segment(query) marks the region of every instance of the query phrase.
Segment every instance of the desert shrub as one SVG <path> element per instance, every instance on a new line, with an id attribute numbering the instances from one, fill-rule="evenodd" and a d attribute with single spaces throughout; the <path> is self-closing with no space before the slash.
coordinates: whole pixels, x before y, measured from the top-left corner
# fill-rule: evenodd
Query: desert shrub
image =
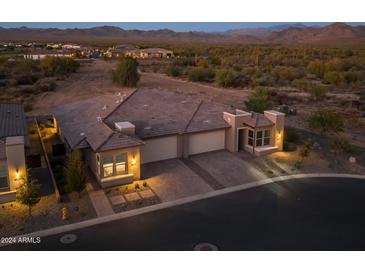
<path id="1" fill-rule="evenodd" d="M 220 69 L 222 70 L 218 70 L 216 74 L 215 79 L 216 84 L 222 87 L 232 87 L 237 86 L 237 73 L 232 70 L 228 69 Z"/>
<path id="2" fill-rule="evenodd" d="M 332 111 L 328 110 L 318 110 L 310 115 L 307 120 L 308 125 L 311 129 L 318 130 L 323 134 L 329 134 L 333 133 L 336 134 L 340 132 L 344 131 L 344 123 L 342 117 L 340 116 L 336 113 Z"/>
<path id="3" fill-rule="evenodd" d="M 79 68 L 80 64 L 75 60 L 71 58 L 67 57 L 58 57 L 46 56 L 45 58 L 40 61 L 40 65 L 42 69 L 42 70 L 46 76 L 62 76 L 67 75 L 74 72 Z"/>
<path id="4" fill-rule="evenodd" d="M 326 87 L 322 85 L 314 84 L 310 84 L 307 89 L 313 99 L 317 100 L 322 98 L 325 97 L 326 93 Z"/>
<path id="5" fill-rule="evenodd" d="M 300 136 L 294 128 L 290 127 L 286 127 L 284 131 L 284 142 L 296 143 L 300 141 Z"/>
<path id="6" fill-rule="evenodd" d="M 282 82 L 289 81 L 291 82 L 292 81 L 295 79 L 303 77 L 303 73 L 299 70 L 295 68 L 292 67 L 280 66 L 278 67 L 277 67 L 273 70 L 273 74 L 276 78 L 277 80 L 281 80 Z"/>
<path id="7" fill-rule="evenodd" d="M 326 70 L 326 66 L 325 65 L 322 61 L 318 60 L 314 60 L 309 63 L 307 67 L 308 72 L 315 75 L 319 78 L 322 78 Z"/>
<path id="8" fill-rule="evenodd" d="M 181 75 L 181 69 L 176 65 L 172 65 L 172 64 L 168 66 L 167 67 L 165 73 L 169 76 L 176 77 Z"/>
<path id="9" fill-rule="evenodd" d="M 138 64 L 137 60 L 131 57 L 126 56 L 122 56 L 118 61 L 117 67 L 115 71 L 113 71 L 113 81 L 118 84 L 123 86 L 134 87 L 136 86 L 140 78 L 138 71 Z"/>
<path id="10" fill-rule="evenodd" d="M 352 147 L 348 140 L 346 138 L 339 136 L 334 136 L 331 140 L 330 146 L 333 151 L 337 154 L 339 154 L 343 152 L 348 153 L 352 152 Z"/>
<path id="11" fill-rule="evenodd" d="M 197 82 L 210 81 L 214 78 L 215 74 L 214 70 L 210 69 L 212 68 L 194 67 L 196 68 L 190 68 L 188 71 L 188 79 L 193 82 Z"/>
<path id="12" fill-rule="evenodd" d="M 345 77 L 343 73 L 334 71 L 329 71 L 324 74 L 324 79 L 325 81 L 337 86 L 343 83 L 345 79 Z"/>
<path id="13" fill-rule="evenodd" d="M 262 87 L 258 87 L 255 91 L 248 96 L 248 100 L 245 102 L 246 110 L 255 112 L 262 113 L 266 110 L 270 109 L 272 107 L 273 103 L 269 97 L 269 93 L 267 89 Z"/>
<path id="14" fill-rule="evenodd" d="M 294 79 L 292 82 L 292 86 L 298 89 L 305 91 L 307 91 L 309 85 L 310 85 L 309 81 L 303 78 L 299 78 L 301 79 Z"/>

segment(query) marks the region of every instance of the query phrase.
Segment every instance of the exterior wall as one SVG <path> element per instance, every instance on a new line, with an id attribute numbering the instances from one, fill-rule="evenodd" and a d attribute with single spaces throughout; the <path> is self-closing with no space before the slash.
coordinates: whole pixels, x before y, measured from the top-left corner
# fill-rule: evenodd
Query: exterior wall
<path id="1" fill-rule="evenodd" d="M 84 149 L 83 153 L 86 162 L 98 181 L 102 187 L 109 187 L 133 182 L 133 180 L 139 180 L 141 175 L 140 174 L 140 151 L 139 147 L 132 147 L 130 148 L 120 149 L 107 151 L 98 153 L 93 152 L 91 149 Z M 115 162 L 115 156 L 123 153 L 127 153 L 127 174 L 119 175 L 103 178 L 102 157 L 113 156 Z M 98 154 L 100 158 L 101 169 L 100 172 L 100 177 L 97 171 L 97 162 L 96 158 Z M 135 164 L 133 164 L 133 159 L 135 160 Z"/>
<path id="2" fill-rule="evenodd" d="M 192 134 L 189 135 L 189 142 L 188 147 L 189 155 L 197 154 L 212 151 L 225 149 L 225 130 L 214 130 L 216 131 L 211 131 L 207 132 Z"/>
<path id="3" fill-rule="evenodd" d="M 9 187 L 10 186 L 9 181 L 9 172 L 7 168 L 7 163 L 6 159 L 0 159 L 0 166 L 5 166 L 5 167 L 7 171 L 7 182 L 8 186 L 7 188 L 0 188 L 0 196 L 2 191 L 3 192 L 9 191 L 10 188 Z"/>
<path id="4" fill-rule="evenodd" d="M 273 145 L 277 147 L 279 151 L 282 151 L 283 149 L 284 128 L 285 124 L 285 114 L 277 111 L 271 111 L 273 110 L 269 111 L 264 111 L 264 115 L 275 124 L 274 129 L 274 139 L 275 143 Z"/>
<path id="5" fill-rule="evenodd" d="M 17 136 L 15 137 L 6 137 L 6 151 L 8 171 L 8 177 L 10 188 L 10 190 L 16 190 L 20 185 L 22 181 L 21 178 L 26 176 L 25 154 L 24 151 L 24 136 Z"/>
<path id="6" fill-rule="evenodd" d="M 178 158 L 178 139 L 177 135 L 172 136 L 143 140 L 145 143 L 145 145 L 141 147 L 141 160 L 142 164 L 156 161 L 174 158 Z"/>
<path id="7" fill-rule="evenodd" d="M 238 150 L 238 129 L 246 128 L 245 124 L 244 126 L 244 121 L 250 118 L 251 114 L 251 113 L 246 112 L 238 110 L 236 110 L 238 114 L 233 114 L 225 112 L 223 114 L 223 118 L 227 123 L 231 125 L 231 127 L 226 130 L 226 149 L 231 152 L 237 152 Z"/>

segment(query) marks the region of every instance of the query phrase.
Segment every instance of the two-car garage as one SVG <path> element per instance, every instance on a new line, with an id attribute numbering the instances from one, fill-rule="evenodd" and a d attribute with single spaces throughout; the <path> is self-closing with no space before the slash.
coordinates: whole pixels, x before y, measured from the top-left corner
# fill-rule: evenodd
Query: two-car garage
<path id="1" fill-rule="evenodd" d="M 141 147 L 141 164 L 146 163 L 169 159 L 175 158 L 179 157 L 178 153 L 179 141 L 183 140 L 177 136 L 179 135 L 173 135 L 171 136 L 161 137 L 144 140 L 145 145 Z M 225 132 L 224 128 L 219 130 L 209 131 L 197 133 L 188 134 L 188 145 L 184 147 L 188 150 L 188 155 L 192 155 L 196 154 L 225 149 Z"/>

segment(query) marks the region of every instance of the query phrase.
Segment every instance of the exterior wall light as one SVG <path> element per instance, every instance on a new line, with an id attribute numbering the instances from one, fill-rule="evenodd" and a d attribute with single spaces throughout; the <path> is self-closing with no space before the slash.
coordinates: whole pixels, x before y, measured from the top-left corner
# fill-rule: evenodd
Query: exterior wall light
<path id="1" fill-rule="evenodd" d="M 133 157 L 131 161 L 132 166 L 135 166 L 136 164 L 136 159 L 134 154 Z"/>
<path id="2" fill-rule="evenodd" d="M 15 174 L 16 175 L 16 179 L 19 179 L 20 177 L 20 173 L 18 168 L 17 167 Z"/>

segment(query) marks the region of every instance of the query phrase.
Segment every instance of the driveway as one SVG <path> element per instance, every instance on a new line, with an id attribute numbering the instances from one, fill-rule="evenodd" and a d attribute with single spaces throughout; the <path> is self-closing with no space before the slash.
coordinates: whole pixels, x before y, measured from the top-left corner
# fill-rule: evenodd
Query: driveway
<path id="1" fill-rule="evenodd" d="M 174 200 L 189 196 L 208 192 L 213 190 L 208 184 L 189 168 L 178 159 L 168 160 L 145 164 L 141 166 L 141 169 L 143 180 L 146 181 L 161 200 L 163 202 Z"/>
<path id="2" fill-rule="evenodd" d="M 217 152 L 212 152 L 191 156 L 190 159 L 206 171 L 213 177 L 222 185 L 225 187 L 233 186 L 263 179 L 268 177 L 254 167 L 248 162 L 244 160 L 239 158 L 233 154 L 227 151 L 215 151 Z"/>

